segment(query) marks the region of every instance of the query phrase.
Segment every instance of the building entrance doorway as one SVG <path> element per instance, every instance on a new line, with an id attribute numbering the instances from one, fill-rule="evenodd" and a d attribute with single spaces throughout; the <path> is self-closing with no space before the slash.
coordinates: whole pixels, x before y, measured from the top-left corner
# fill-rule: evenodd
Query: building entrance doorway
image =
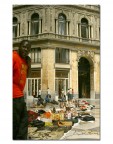
<path id="1" fill-rule="evenodd" d="M 90 98 L 90 64 L 88 60 L 86 58 L 82 57 L 81 57 L 78 64 L 78 84 L 79 98 Z"/>
<path id="2" fill-rule="evenodd" d="M 27 78 L 27 91 L 26 89 L 27 93 L 27 96 L 35 96 L 33 97 L 38 96 L 38 92 L 40 88 L 41 90 L 41 79 L 39 78 Z"/>
<path id="3" fill-rule="evenodd" d="M 56 70 L 55 75 L 55 89 L 56 95 L 58 95 L 60 99 L 62 90 L 63 88 L 64 94 L 66 94 L 68 89 L 69 83 L 69 77 L 68 79 L 69 71 L 67 70 Z"/>
<path id="4" fill-rule="evenodd" d="M 55 80 L 55 84 L 56 82 L 55 86 L 56 92 L 60 99 L 62 90 L 63 89 L 65 95 L 68 88 L 68 79 L 63 79 L 59 78 Z"/>

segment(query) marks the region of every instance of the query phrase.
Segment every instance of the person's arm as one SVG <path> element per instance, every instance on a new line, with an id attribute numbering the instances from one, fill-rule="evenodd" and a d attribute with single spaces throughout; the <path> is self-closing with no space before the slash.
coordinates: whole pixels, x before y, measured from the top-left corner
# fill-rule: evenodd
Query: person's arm
<path id="1" fill-rule="evenodd" d="M 28 55 L 26 58 L 27 65 L 28 65 L 27 78 L 30 77 L 31 77 L 31 59 Z"/>

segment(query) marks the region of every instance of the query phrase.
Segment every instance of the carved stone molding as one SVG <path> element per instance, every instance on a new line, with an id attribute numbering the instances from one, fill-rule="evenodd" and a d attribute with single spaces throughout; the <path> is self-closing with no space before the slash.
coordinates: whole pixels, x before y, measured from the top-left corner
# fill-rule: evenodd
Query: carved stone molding
<path id="1" fill-rule="evenodd" d="M 13 14 L 13 17 L 16 17 L 18 20 L 18 24 L 20 22 L 21 18 L 20 14 Z"/>
<path id="2" fill-rule="evenodd" d="M 61 9 L 63 10 L 60 10 L 56 8 L 55 11 L 55 16 L 58 20 L 58 16 L 61 12 L 62 13 L 66 16 L 66 19 L 70 19 L 68 11 Z"/>
<path id="3" fill-rule="evenodd" d="M 94 63 L 95 63 L 94 59 L 94 55 L 95 55 L 93 51 L 91 51 L 79 50 L 77 53 L 77 59 L 78 63 L 80 59 L 82 57 L 90 58 L 93 62 Z"/>
<path id="4" fill-rule="evenodd" d="M 27 14 L 27 19 L 30 20 L 31 20 L 31 16 L 35 13 L 38 13 L 39 15 L 39 19 L 43 18 L 42 17 L 42 13 L 41 10 L 33 9 L 35 10 L 29 10 Z"/>

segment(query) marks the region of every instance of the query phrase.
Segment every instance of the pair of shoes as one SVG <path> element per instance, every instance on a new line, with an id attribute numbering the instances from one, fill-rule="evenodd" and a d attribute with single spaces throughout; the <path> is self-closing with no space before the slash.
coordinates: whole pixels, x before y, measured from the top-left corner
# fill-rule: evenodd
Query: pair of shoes
<path id="1" fill-rule="evenodd" d="M 37 119 L 36 119 L 34 120 L 30 123 L 33 127 L 35 127 L 40 128 L 45 126 L 45 122 L 41 121 Z"/>

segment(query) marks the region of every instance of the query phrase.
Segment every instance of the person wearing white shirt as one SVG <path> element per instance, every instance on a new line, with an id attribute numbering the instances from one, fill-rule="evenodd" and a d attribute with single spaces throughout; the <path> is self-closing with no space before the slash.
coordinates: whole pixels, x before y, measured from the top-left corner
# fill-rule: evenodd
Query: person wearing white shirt
<path id="1" fill-rule="evenodd" d="M 49 87 L 47 90 L 47 94 L 50 95 L 51 95 Z"/>

